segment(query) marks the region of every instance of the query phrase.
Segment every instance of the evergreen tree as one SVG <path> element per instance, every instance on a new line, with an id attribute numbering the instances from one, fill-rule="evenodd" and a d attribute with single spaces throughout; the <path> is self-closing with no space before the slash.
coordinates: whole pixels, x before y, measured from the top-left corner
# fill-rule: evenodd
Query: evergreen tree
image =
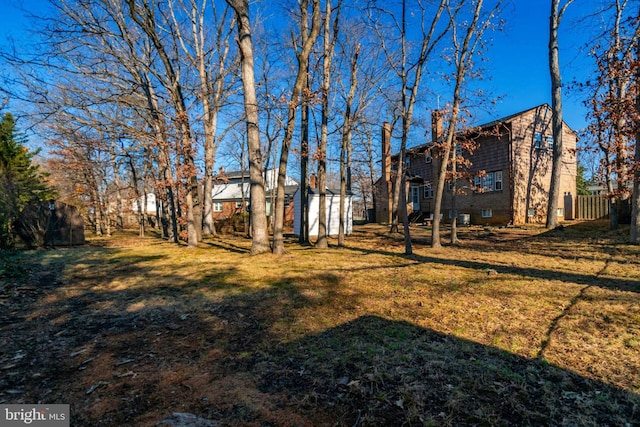
<path id="1" fill-rule="evenodd" d="M 591 181 L 585 178 L 586 168 L 578 161 L 577 168 L 576 184 L 577 190 L 577 195 L 587 195 L 591 194 L 587 187 L 591 184 Z"/>
<path id="2" fill-rule="evenodd" d="M 20 235 L 24 239 L 31 240 L 26 242 L 29 246 L 34 243 L 35 236 L 28 232 L 33 222 L 37 220 L 37 213 L 41 204 L 53 195 L 46 185 L 43 174 L 39 170 L 38 165 L 32 164 L 32 158 L 36 153 L 30 152 L 24 145 L 25 139 L 17 133 L 14 117 L 9 113 L 2 115 L 0 123 L 0 248 L 4 249 L 13 248 L 16 242 L 16 235 Z"/>

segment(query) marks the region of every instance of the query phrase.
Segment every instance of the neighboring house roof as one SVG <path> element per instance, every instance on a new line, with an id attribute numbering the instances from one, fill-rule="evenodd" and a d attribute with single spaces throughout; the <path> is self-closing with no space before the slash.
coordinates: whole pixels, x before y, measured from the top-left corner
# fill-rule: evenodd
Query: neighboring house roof
<path id="1" fill-rule="evenodd" d="M 242 183 L 234 182 L 230 182 L 221 184 L 217 184 L 213 186 L 212 195 L 213 200 L 218 201 L 233 200 L 237 200 L 242 199 L 244 193 L 244 198 L 249 198 L 249 190 L 250 186 L 248 180 L 244 183 L 244 187 L 242 188 Z"/>
<path id="2" fill-rule="evenodd" d="M 510 123 L 517 118 L 534 110 L 541 108 L 547 108 L 551 114 L 551 107 L 546 103 L 545 103 L 509 115 L 477 126 L 473 129 L 485 129 L 493 127 Z M 413 152 L 414 153 L 423 151 L 434 143 L 431 141 L 426 143 L 407 149 L 407 153 Z M 574 134 L 577 132 L 573 131 L 563 120 L 564 125 L 571 130 Z M 395 154 L 391 157 L 397 157 L 399 154 Z"/>
<path id="3" fill-rule="evenodd" d="M 331 189 L 327 188 L 324 193 L 331 196 L 340 196 L 340 189 Z M 309 190 L 309 194 L 319 194 L 319 189 L 315 188 L 310 188 Z M 347 191 L 346 195 L 349 196 L 353 195 L 353 193 L 348 191 Z"/>
<path id="4" fill-rule="evenodd" d="M 299 186 L 299 185 L 295 184 L 297 185 L 285 185 L 285 195 L 293 196 L 292 195 L 298 190 Z M 271 189 L 267 191 L 267 196 L 269 197 L 272 193 Z"/>
<path id="5" fill-rule="evenodd" d="M 224 172 L 216 177 L 218 184 L 214 184 L 212 192 L 214 201 L 234 201 L 241 200 L 244 192 L 244 199 L 249 199 L 250 195 L 249 171 L 233 171 L 231 172 Z M 299 184 L 291 178 L 287 177 L 285 183 L 285 195 L 292 195 L 297 191 Z M 275 169 L 267 172 L 268 178 L 274 179 L 277 178 Z M 270 186 L 267 186 L 267 195 L 271 194 Z M 243 183 L 243 176 L 244 178 L 244 186 Z"/>
<path id="6" fill-rule="evenodd" d="M 246 170 L 238 171 L 226 171 L 223 169 L 213 178 L 219 183 L 235 181 L 236 182 L 241 182 L 244 177 L 245 182 L 249 182 L 250 176 L 250 172 Z M 266 173 L 266 177 L 265 181 L 267 189 L 277 186 L 278 173 L 278 169 L 269 169 Z M 285 186 L 298 185 L 297 181 L 286 175 L 285 180 Z"/>

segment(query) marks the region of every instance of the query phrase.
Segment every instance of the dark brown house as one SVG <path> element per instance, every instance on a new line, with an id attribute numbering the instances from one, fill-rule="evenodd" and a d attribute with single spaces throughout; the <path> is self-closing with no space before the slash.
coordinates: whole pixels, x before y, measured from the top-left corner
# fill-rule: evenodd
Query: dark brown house
<path id="1" fill-rule="evenodd" d="M 552 162 L 551 110 L 550 105 L 544 104 L 480 126 L 469 132 L 457 136 L 458 140 L 473 140 L 477 146 L 473 152 L 466 152 L 463 144 L 458 144 L 456 154 L 469 161 L 468 165 L 460 170 L 466 177 L 455 180 L 456 192 L 452 191 L 453 183 L 449 180 L 445 185 L 441 213 L 445 222 L 455 215 L 462 221 L 477 224 L 505 224 L 542 223 L 546 217 Z M 442 122 L 438 115 L 434 113 L 432 141 L 408 150 L 405 157 L 405 165 L 407 176 L 407 198 L 408 210 L 414 220 L 427 220 L 433 216 L 436 161 L 434 139 L 441 135 Z M 573 219 L 575 205 L 577 165 L 575 152 L 577 136 L 565 123 L 563 127 L 563 152 L 558 215 L 561 220 Z M 390 154 L 390 129 L 385 125 L 382 137 L 382 176 L 376 184 L 376 222 L 389 222 L 391 218 L 391 194 L 398 157 Z"/>

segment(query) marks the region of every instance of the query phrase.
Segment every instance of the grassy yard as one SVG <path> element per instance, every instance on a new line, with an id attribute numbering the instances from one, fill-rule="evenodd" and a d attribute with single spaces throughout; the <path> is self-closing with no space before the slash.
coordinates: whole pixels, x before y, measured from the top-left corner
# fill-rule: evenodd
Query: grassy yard
<path id="1" fill-rule="evenodd" d="M 92 239 L 87 246 L 0 254 L 0 403 L 71 403 L 73 426 L 178 425 L 166 420 L 174 413 L 194 413 L 203 425 L 283 426 L 518 425 L 640 425 L 640 248 L 623 244 L 623 232 L 609 232 L 603 223 L 584 223 L 549 232 L 537 228 L 462 229 L 463 246 L 429 249 L 427 229 L 413 228 L 414 256 L 404 257 L 402 237 L 376 225 L 358 226 L 344 249 L 317 250 L 291 243 L 287 256 L 248 256 L 249 240 L 227 235 L 203 242 L 197 250 L 179 247 L 151 237 L 141 239 L 124 233 L 108 239 Z"/>

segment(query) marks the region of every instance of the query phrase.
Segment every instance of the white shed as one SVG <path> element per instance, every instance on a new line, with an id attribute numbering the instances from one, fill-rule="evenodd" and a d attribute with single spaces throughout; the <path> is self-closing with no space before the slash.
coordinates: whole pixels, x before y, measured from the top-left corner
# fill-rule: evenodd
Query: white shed
<path id="1" fill-rule="evenodd" d="M 339 190 L 332 190 L 326 189 L 327 235 L 336 236 L 339 234 L 340 203 L 340 194 Z M 317 189 L 309 189 L 309 236 L 318 236 L 319 204 L 320 196 Z M 345 234 L 349 236 L 352 232 L 353 217 L 352 210 L 352 195 L 347 193 L 345 203 L 345 212 L 344 216 L 345 224 Z M 294 196 L 294 235 L 300 235 L 300 228 L 301 224 L 300 217 L 300 212 L 301 204 L 300 202 L 301 192 L 299 189 Z"/>

